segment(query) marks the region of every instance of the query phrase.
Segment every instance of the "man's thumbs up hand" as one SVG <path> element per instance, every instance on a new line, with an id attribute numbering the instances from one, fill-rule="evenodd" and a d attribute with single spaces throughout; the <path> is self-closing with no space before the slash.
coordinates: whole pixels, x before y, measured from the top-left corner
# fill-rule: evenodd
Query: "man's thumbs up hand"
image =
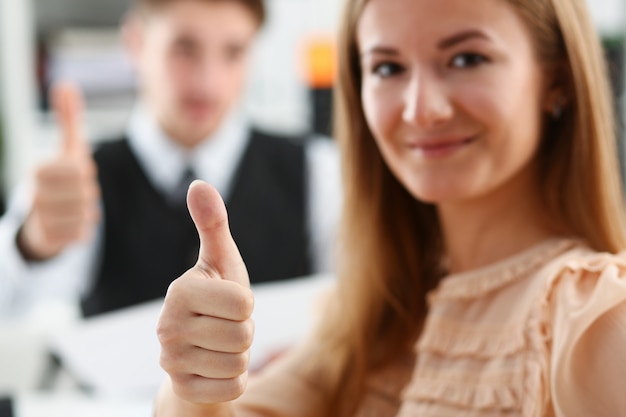
<path id="1" fill-rule="evenodd" d="M 187 200 L 190 213 L 198 231 L 201 245 L 197 264 L 171 284 L 168 290 L 157 328 L 158 337 L 162 347 L 161 366 L 169 374 L 172 388 L 178 399 L 191 407 L 202 409 L 211 409 L 224 406 L 219 404 L 239 397 L 245 388 L 248 374 L 249 350 L 253 340 L 254 325 L 251 319 L 254 300 L 245 266 L 229 230 L 226 209 L 220 196 L 214 188 L 203 182 L 195 181 L 190 187 Z"/>
<path id="2" fill-rule="evenodd" d="M 89 237 L 95 224 L 100 219 L 99 204 L 100 191 L 97 179 L 97 169 L 90 153 L 89 147 L 82 133 L 82 100 L 79 89 L 67 84 L 59 84 L 53 89 L 51 99 L 62 133 L 62 149 L 52 160 L 39 166 L 36 172 L 32 208 L 17 237 L 18 247 L 25 258 L 31 260 L 44 260 L 55 256 L 71 243 Z"/>

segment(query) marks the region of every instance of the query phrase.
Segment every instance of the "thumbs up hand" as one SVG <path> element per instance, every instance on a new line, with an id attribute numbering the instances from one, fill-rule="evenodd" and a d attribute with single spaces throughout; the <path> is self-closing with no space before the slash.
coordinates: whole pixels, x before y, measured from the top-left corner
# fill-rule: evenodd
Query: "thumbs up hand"
<path id="1" fill-rule="evenodd" d="M 75 87 L 64 84 L 55 87 L 52 92 L 52 103 L 61 127 L 63 143 L 61 152 L 50 161 L 39 166 L 36 172 L 32 208 L 17 237 L 18 247 L 25 258 L 31 260 L 44 260 L 55 256 L 71 243 L 88 237 L 100 215 L 98 206 L 100 191 L 98 186 L 96 165 L 91 156 L 90 149 L 81 131 L 82 105 L 80 93 Z"/>
<path id="2" fill-rule="evenodd" d="M 161 366 L 170 376 L 167 387 L 157 403 L 157 408 L 162 405 L 157 415 L 181 415 L 181 410 L 197 411 L 199 416 L 208 411 L 214 412 L 228 405 L 223 403 L 234 399 L 243 394 L 248 374 L 249 350 L 253 339 L 254 325 L 251 319 L 254 300 L 245 266 L 229 230 L 226 210 L 223 202 L 217 191 L 206 183 L 195 181 L 190 187 L 187 199 L 188 207 L 199 234 L 201 244 L 197 264 L 171 284 L 168 290 L 157 328 L 157 332 L 161 347 Z M 185 406 L 181 408 L 173 407 L 169 401 Z"/>

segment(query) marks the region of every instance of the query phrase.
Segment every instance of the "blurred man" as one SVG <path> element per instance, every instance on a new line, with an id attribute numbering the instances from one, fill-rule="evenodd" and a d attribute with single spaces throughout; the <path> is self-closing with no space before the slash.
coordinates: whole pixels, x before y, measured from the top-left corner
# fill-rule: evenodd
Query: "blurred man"
<path id="1" fill-rule="evenodd" d="M 80 298 L 84 316 L 106 312 L 163 296 L 172 278 L 181 274 L 193 264 L 198 251 L 198 237 L 185 206 L 185 193 L 193 177 L 211 182 L 221 193 L 229 208 L 231 229 L 254 283 L 290 278 L 330 270 L 338 194 L 336 153 L 330 141 L 306 141 L 262 133 L 250 127 L 238 103 L 245 85 L 252 44 L 265 16 L 262 0 L 139 0 L 121 30 L 139 77 L 140 100 L 129 121 L 126 138 L 104 144 L 92 155 L 80 130 L 82 105 L 77 91 L 67 86 L 58 87 L 51 98 L 63 131 L 63 149 L 56 158 L 38 167 L 30 204 L 15 201 L 0 225 L 0 307 L 7 311 L 19 311 L 39 302 L 44 297 Z"/>

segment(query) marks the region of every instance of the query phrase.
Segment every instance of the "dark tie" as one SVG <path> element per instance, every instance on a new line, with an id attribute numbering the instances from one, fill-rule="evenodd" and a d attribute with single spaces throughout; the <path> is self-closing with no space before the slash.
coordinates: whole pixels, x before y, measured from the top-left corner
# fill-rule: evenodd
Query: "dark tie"
<path id="1" fill-rule="evenodd" d="M 169 199 L 172 206 L 179 207 L 186 207 L 186 197 L 188 189 L 191 183 L 197 178 L 191 167 L 186 167 L 181 178 L 181 179 L 175 189 L 170 194 Z"/>

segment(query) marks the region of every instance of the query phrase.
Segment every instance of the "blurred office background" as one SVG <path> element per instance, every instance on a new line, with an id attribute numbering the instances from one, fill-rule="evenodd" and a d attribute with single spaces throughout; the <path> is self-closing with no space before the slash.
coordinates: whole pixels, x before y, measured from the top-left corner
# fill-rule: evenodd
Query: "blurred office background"
<path id="1" fill-rule="evenodd" d="M 97 141 L 116 136 L 123 128 L 134 98 L 135 80 L 119 39 L 118 24 L 133 0 L 0 0 L 0 116 L 3 139 L 0 169 L 3 198 L 27 174 L 34 163 L 53 147 L 58 139 L 57 128 L 46 98 L 46 92 L 51 81 L 61 78 L 76 81 L 85 92 L 87 107 L 85 126 L 90 140 Z M 255 60 L 245 101 L 245 105 L 255 122 L 262 127 L 292 133 L 315 131 L 329 133 L 326 107 L 329 103 L 327 68 L 332 64 L 326 55 L 332 52 L 332 42 L 339 15 L 340 2 L 336 0 L 271 0 L 267 2 L 269 19 L 256 46 Z"/>
<path id="2" fill-rule="evenodd" d="M 80 84 L 85 93 L 87 106 L 85 128 L 90 140 L 95 141 L 113 137 L 124 129 L 127 116 L 134 100 L 135 81 L 120 43 L 117 26 L 132 0 L 0 0 L 0 213 L 10 191 L 23 180 L 37 161 L 55 148 L 58 140 L 58 131 L 46 99 L 47 86 L 56 78 L 69 78 Z M 291 133 L 317 132 L 328 133 L 332 60 L 334 32 L 338 24 L 341 0 L 267 0 L 269 19 L 256 48 L 255 60 L 244 104 L 256 123 L 269 129 Z M 40 335 L 51 331 L 47 323 L 26 328 L 20 323 L 13 327 L 5 324 L 0 329 L 0 395 L 8 389 L 28 390 L 36 388 L 48 360 L 38 356 L 42 351 L 36 344 L 8 345 L 11 340 L 42 340 Z M 609 59 L 616 106 L 621 115 L 619 148 L 621 161 L 626 160 L 623 143 L 625 112 L 624 100 L 626 11 L 626 0 L 588 0 Z M 46 404 L 33 402 L 29 405 L 33 410 Z M 145 403 L 140 403 L 135 410 L 146 411 Z M 20 363 L 12 358 L 30 358 Z M 132 410 L 133 404 L 126 404 L 125 410 Z"/>

